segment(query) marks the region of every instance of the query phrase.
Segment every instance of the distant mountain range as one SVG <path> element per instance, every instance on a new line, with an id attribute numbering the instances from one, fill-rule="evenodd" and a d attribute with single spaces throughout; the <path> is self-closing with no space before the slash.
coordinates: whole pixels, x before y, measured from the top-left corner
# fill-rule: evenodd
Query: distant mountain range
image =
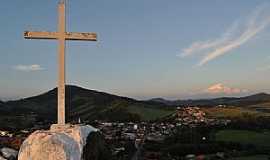
<path id="1" fill-rule="evenodd" d="M 249 96 L 237 98 L 233 97 L 224 97 L 211 99 L 207 99 L 187 100 L 173 100 L 175 101 L 168 100 L 161 98 L 155 98 L 148 101 L 150 102 L 167 105 L 170 106 L 206 106 L 213 107 L 218 105 L 222 105 L 239 106 L 253 105 L 261 103 L 265 103 L 270 102 L 270 95 L 265 93 L 261 93 L 257 94 Z"/>
<path id="2" fill-rule="evenodd" d="M 154 120 L 165 116 L 175 111 L 175 107 L 182 106 L 208 106 L 213 107 L 220 104 L 227 105 L 241 106 L 257 104 L 270 102 L 270 95 L 268 94 L 262 93 L 250 96 L 239 98 L 220 98 L 196 100 L 181 100 L 171 101 L 159 98 L 146 101 L 140 101 L 130 98 L 118 96 L 98 91 L 85 89 L 80 87 L 68 85 L 66 88 L 66 116 L 68 122 L 76 122 L 79 118 L 83 121 L 103 120 L 112 121 L 125 121 Z M 38 96 L 13 101 L 3 102 L 0 101 L 0 127 L 15 127 L 13 128 L 30 126 L 38 122 L 49 123 L 55 123 L 57 115 L 57 90 L 56 88 Z"/>

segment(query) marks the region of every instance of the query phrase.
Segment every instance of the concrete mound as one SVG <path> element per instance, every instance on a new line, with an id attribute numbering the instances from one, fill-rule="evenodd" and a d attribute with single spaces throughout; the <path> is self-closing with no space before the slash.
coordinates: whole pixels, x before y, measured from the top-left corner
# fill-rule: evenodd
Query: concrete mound
<path id="1" fill-rule="evenodd" d="M 23 143 L 19 151 L 18 160 L 81 160 L 83 153 L 83 147 L 85 146 L 88 135 L 92 132 L 97 132 L 98 130 L 88 125 L 52 125 L 50 130 L 46 131 L 47 130 L 40 130 L 36 131 L 29 136 Z"/>

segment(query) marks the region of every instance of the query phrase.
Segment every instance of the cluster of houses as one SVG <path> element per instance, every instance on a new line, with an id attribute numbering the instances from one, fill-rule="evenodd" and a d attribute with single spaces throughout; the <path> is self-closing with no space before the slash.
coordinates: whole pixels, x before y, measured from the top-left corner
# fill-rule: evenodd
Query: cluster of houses
<path id="1" fill-rule="evenodd" d="M 16 135 L 13 133 L 11 133 L 7 131 L 0 131 L 0 148 L 3 147 L 8 147 L 18 150 L 23 141 L 26 137 L 26 135 L 22 136 L 24 135 L 18 134 L 20 135 Z"/>
<path id="2" fill-rule="evenodd" d="M 96 127 L 99 128 L 104 135 L 107 142 L 112 148 L 113 154 L 119 158 L 117 159 L 130 159 L 129 155 L 132 149 L 133 151 L 140 150 L 141 146 L 145 143 L 145 141 L 156 143 L 162 142 L 164 139 L 174 132 L 177 127 L 182 125 L 187 126 L 194 127 L 202 124 L 207 125 L 226 125 L 231 122 L 229 120 L 211 119 L 206 117 L 206 113 L 202 111 L 199 107 L 178 107 L 175 113 L 170 116 L 170 121 L 166 121 L 151 122 L 153 123 L 148 122 L 144 122 L 136 123 L 132 122 L 126 123 L 115 123 L 108 122 L 96 121 Z M 152 153 L 151 151 L 147 152 L 147 151 L 143 153 L 144 159 L 156 159 L 153 157 L 158 157 L 160 153 Z"/>
<path id="3" fill-rule="evenodd" d="M 140 148 L 146 140 L 149 141 L 163 141 L 165 137 L 169 135 L 175 126 L 167 123 L 150 123 L 146 122 L 136 123 L 131 122 L 127 123 L 112 123 L 97 121 L 97 126 L 104 135 L 107 143 L 111 146 L 113 151 L 113 155 L 118 157 L 120 159 L 125 159 L 122 157 L 126 157 L 128 159 L 129 154 L 133 149 L 133 152 L 140 149 Z"/>
<path id="4" fill-rule="evenodd" d="M 228 119 L 219 119 L 209 118 L 207 117 L 205 112 L 203 111 L 198 107 L 178 107 L 176 112 L 173 116 L 173 118 L 177 125 L 184 125 L 193 127 L 196 126 L 203 124 L 208 126 L 225 125 L 226 125 L 232 121 Z"/>
<path id="5" fill-rule="evenodd" d="M 13 134 L 8 131 L 1 131 L 0 129 L 0 137 L 13 137 Z"/>
<path id="6" fill-rule="evenodd" d="M 19 149 L 24 139 L 24 137 L 18 136 L 13 133 L 6 131 L 0 130 L 0 160 L 15 160 L 17 156 L 18 152 Z"/>
<path id="7" fill-rule="evenodd" d="M 177 107 L 175 114 L 170 115 L 169 120 L 164 120 L 153 122 L 138 122 L 140 123 L 128 122 L 124 123 L 120 122 L 112 122 L 96 121 L 94 126 L 100 130 L 103 134 L 107 143 L 110 147 L 114 156 L 118 159 L 121 160 L 131 159 L 134 154 L 135 153 L 141 150 L 142 147 L 145 142 L 158 143 L 164 141 L 164 139 L 174 133 L 174 132 L 178 126 L 184 126 L 195 127 L 202 124 L 207 125 L 227 125 L 231 120 L 212 119 L 208 118 L 205 113 L 198 107 Z M 37 124 L 31 131 L 23 130 L 20 131 L 20 136 L 11 133 L 7 131 L 0 131 L 0 142 L 4 144 L 12 144 L 12 148 L 18 149 L 24 138 L 33 130 L 38 128 L 45 127 L 41 124 Z M 160 153 L 151 152 L 151 151 L 144 150 L 144 154 L 137 153 L 136 156 L 144 156 L 143 159 L 149 159 L 147 160 L 155 159 L 160 156 Z"/>
<path id="8" fill-rule="evenodd" d="M 203 123 L 207 121 L 208 119 L 204 116 L 206 116 L 206 113 L 202 111 L 199 107 L 179 107 L 178 106 L 177 111 L 175 114 L 175 120 L 183 124 L 183 125 L 187 125 Z"/>

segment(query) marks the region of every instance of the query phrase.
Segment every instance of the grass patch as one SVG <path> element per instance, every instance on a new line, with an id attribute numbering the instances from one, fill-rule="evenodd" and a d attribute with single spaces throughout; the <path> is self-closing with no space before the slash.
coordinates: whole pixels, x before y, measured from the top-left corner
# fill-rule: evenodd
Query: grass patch
<path id="1" fill-rule="evenodd" d="M 217 141 L 232 142 L 234 142 L 242 144 L 251 144 L 260 147 L 270 147 L 270 131 L 268 130 L 263 132 L 259 132 L 244 130 L 221 130 L 217 132 L 215 136 Z"/>
<path id="2" fill-rule="evenodd" d="M 205 112 L 208 117 L 215 118 L 236 118 L 242 116 L 243 114 L 247 114 L 256 116 L 260 115 L 260 113 L 254 110 L 245 109 L 240 107 L 234 107 L 222 108 L 215 107 L 211 108 L 203 108 L 202 110 Z"/>
<path id="3" fill-rule="evenodd" d="M 254 110 L 259 112 L 265 116 L 270 116 L 270 103 L 260 103 L 262 104 L 251 105 L 247 107 L 251 110 Z"/>
<path id="4" fill-rule="evenodd" d="M 259 104 L 247 106 L 250 108 L 259 108 L 257 107 L 262 108 L 269 108 L 270 110 L 270 103 L 261 103 Z"/>
<path id="5" fill-rule="evenodd" d="M 128 110 L 130 113 L 134 113 L 140 115 L 143 121 L 144 120 L 148 121 L 152 120 L 155 120 L 159 118 L 161 118 L 173 113 L 174 112 L 176 111 L 172 110 L 168 110 L 164 109 L 154 108 L 147 107 L 147 108 L 143 106 L 131 105 L 132 106 L 128 106 Z"/>
<path id="6" fill-rule="evenodd" d="M 242 157 L 233 158 L 232 160 L 269 160 L 269 158 L 270 156 L 266 155 L 256 155 L 252 156 Z"/>

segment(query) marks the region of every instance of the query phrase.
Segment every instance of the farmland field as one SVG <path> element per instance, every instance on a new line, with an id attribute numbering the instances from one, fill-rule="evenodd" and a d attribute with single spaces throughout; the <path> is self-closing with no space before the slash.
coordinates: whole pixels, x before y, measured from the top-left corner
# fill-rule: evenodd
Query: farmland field
<path id="1" fill-rule="evenodd" d="M 266 113 L 267 114 L 268 113 L 269 115 L 270 111 L 270 103 L 263 103 L 259 104 L 248 106 L 249 109 L 255 110 L 262 113 Z"/>
<path id="2" fill-rule="evenodd" d="M 173 113 L 174 112 L 175 112 L 174 110 L 170 110 L 154 108 L 149 108 L 151 107 L 147 108 L 142 106 L 139 107 L 134 105 L 133 106 L 129 106 L 128 108 L 129 112 L 134 113 L 141 115 L 143 120 L 156 120 L 156 119 L 164 117 Z"/>
<path id="3" fill-rule="evenodd" d="M 207 116 L 214 118 L 233 118 L 241 116 L 243 113 L 247 113 L 253 115 L 259 114 L 258 113 L 258 112 L 254 110 L 242 109 L 244 108 L 236 107 L 221 108 L 215 107 L 217 108 L 205 108 L 201 109 L 206 113 Z"/>
<path id="4" fill-rule="evenodd" d="M 221 108 L 217 107 L 213 108 L 202 108 L 202 109 L 206 114 L 208 117 L 213 118 L 227 118 L 231 119 L 240 117 L 244 115 L 245 114 L 251 115 L 256 117 L 261 116 L 270 116 L 270 108 L 265 108 L 261 106 L 252 106 L 250 107 L 245 107 L 247 108 L 239 107 L 233 107 Z"/>
<path id="5" fill-rule="evenodd" d="M 233 160 L 269 160 L 269 156 L 265 155 L 255 155 L 253 156 L 241 157 L 230 159 Z"/>
<path id="6" fill-rule="evenodd" d="M 256 146 L 263 147 L 270 147 L 270 131 L 268 130 L 262 132 L 258 132 L 245 130 L 221 130 L 216 133 L 216 140 L 219 141 L 230 142 L 234 142 L 244 144 L 252 144 Z"/>

